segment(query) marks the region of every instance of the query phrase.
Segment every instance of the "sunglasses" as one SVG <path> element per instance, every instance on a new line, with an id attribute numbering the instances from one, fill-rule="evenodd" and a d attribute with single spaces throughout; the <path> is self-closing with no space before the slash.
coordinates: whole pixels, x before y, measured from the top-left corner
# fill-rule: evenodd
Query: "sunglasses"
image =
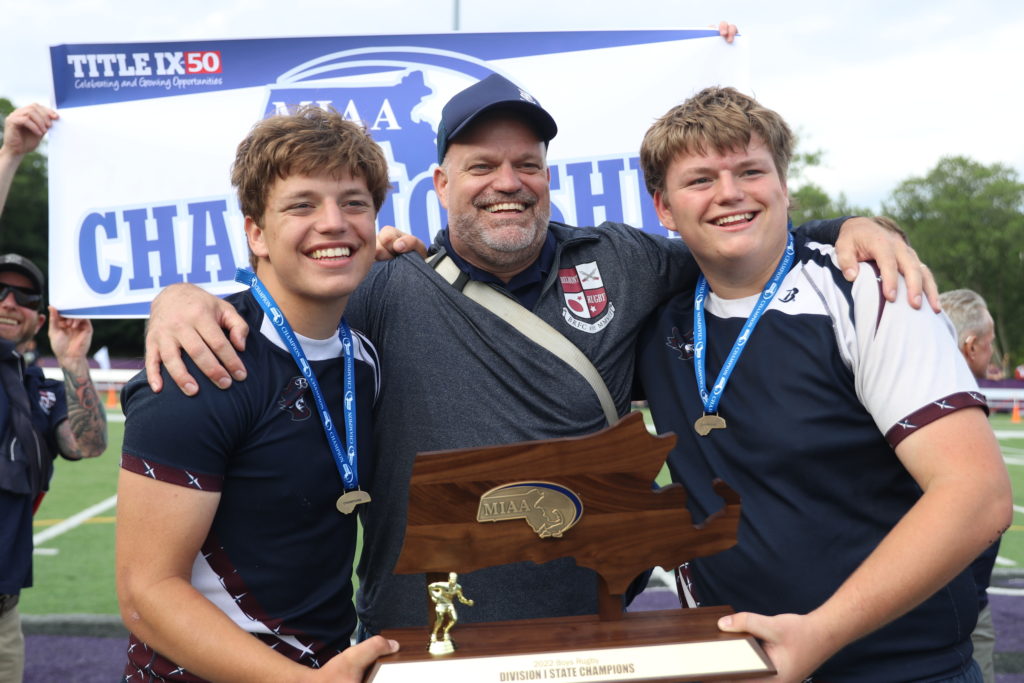
<path id="1" fill-rule="evenodd" d="M 6 299 L 9 294 L 13 294 L 17 304 L 23 307 L 37 309 L 42 301 L 42 294 L 31 289 L 8 284 L 0 284 L 0 302 Z"/>

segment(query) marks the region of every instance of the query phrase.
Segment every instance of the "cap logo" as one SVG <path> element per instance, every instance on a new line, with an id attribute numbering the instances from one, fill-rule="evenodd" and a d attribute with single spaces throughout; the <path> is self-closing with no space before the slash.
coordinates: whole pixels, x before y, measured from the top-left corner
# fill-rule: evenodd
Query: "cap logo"
<path id="1" fill-rule="evenodd" d="M 527 92 L 519 88 L 519 92 L 521 99 L 525 101 L 535 105 L 540 106 L 538 101 L 531 95 Z"/>

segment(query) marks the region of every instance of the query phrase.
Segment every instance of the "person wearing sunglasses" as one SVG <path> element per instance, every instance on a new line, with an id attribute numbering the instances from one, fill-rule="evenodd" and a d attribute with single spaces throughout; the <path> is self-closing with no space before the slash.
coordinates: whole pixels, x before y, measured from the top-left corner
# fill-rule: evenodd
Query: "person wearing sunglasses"
<path id="1" fill-rule="evenodd" d="M 23 354 L 48 317 L 42 310 L 45 279 L 38 266 L 20 254 L 4 254 L 0 256 L 0 646 L 0 681 L 21 682 L 24 668 L 24 642 L 17 606 L 22 589 L 32 586 L 32 516 L 48 485 L 57 453 L 70 460 L 99 456 L 106 448 L 107 436 L 105 414 L 90 377 L 87 358 L 93 328 L 87 319 L 66 319 L 51 307 L 48 333 L 52 349 L 64 373 L 64 381 L 46 379 L 40 367 L 26 366 Z M 56 114 L 38 104 L 13 111 L 5 120 L 3 145 L 0 149 L 0 212 L 18 164 L 24 155 L 36 148 Z"/>

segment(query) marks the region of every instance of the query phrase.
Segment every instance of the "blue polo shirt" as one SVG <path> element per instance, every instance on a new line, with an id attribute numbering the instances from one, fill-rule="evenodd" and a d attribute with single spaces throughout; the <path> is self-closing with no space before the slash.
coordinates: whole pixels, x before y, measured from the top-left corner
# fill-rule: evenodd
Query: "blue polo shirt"
<path id="1" fill-rule="evenodd" d="M 507 284 L 494 275 L 471 264 L 459 256 L 451 246 L 448 227 L 436 236 L 433 251 L 443 246 L 446 252 L 461 271 L 469 276 L 472 280 L 496 284 L 514 297 L 525 308 L 532 311 L 540 296 L 545 282 L 553 267 L 557 244 L 554 234 L 549 230 L 538 258 L 528 268 L 514 276 Z"/>

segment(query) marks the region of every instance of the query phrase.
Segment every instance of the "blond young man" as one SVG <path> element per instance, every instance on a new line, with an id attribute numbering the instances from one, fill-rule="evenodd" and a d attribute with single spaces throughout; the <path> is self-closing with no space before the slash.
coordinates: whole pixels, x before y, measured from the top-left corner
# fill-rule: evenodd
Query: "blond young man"
<path id="1" fill-rule="evenodd" d="M 730 604 L 740 612 L 720 621 L 723 631 L 748 631 L 762 640 L 783 681 L 911 681 L 980 681 L 970 656 L 970 633 L 977 611 L 973 580 L 964 568 L 1009 525 L 1011 497 L 1006 470 L 972 376 L 955 348 L 946 318 L 909 307 L 902 296 L 886 303 L 872 265 L 862 264 L 854 282 L 845 280 L 832 248 L 788 232 L 786 173 L 794 140 L 782 117 L 732 88 L 708 88 L 668 112 L 649 129 L 641 150 L 641 163 L 661 221 L 687 241 L 702 272 L 695 290 L 675 296 L 652 319 L 638 353 L 638 372 L 659 431 L 676 431 L 679 443 L 668 458 L 672 474 L 689 490 L 691 510 L 698 520 L 722 506 L 710 483 L 721 477 L 741 495 L 744 509 L 736 548 L 693 562 L 697 598 L 707 604 Z"/>

